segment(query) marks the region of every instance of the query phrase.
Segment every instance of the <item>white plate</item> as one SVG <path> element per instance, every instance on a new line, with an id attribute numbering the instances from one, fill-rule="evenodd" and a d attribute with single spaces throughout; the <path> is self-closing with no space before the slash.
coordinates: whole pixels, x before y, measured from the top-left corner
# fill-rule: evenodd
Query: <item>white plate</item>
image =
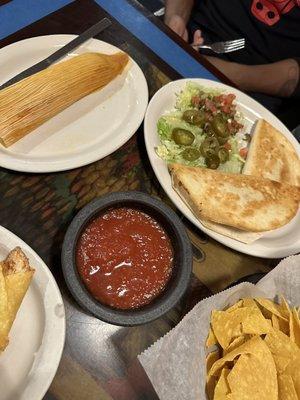
<path id="1" fill-rule="evenodd" d="M 148 101 L 148 90 L 146 81 L 142 71 L 131 58 L 130 63 L 122 75 L 117 78 L 103 89 L 80 100 L 47 122 L 7 149 L 0 145 L 0 166 L 10 169 L 27 172 L 49 172 L 60 171 L 82 166 L 100 159 L 112 153 L 125 143 L 137 130 L 143 119 Z M 76 37 L 75 35 L 50 35 L 32 38 L 17 42 L 0 50 L 0 85 L 27 68 L 45 58 Z M 112 54 L 119 51 L 119 49 L 107 43 L 92 38 L 66 57 L 67 58 L 90 51 Z"/>
<path id="2" fill-rule="evenodd" d="M 61 295 L 53 276 L 43 261 L 29 246 L 11 232 L 0 226 L 0 260 L 4 259 L 10 250 L 17 246 L 21 247 L 29 259 L 31 266 L 35 268 L 35 273 L 29 289 L 22 303 L 9 336 L 10 341 L 8 347 L 0 356 L 0 400 L 41 400 L 52 381 L 58 367 L 63 349 L 65 337 L 65 316 L 64 307 Z"/>
<path id="3" fill-rule="evenodd" d="M 156 155 L 155 148 L 159 143 L 156 125 L 160 116 L 174 107 L 176 99 L 175 94 L 179 92 L 185 86 L 188 81 L 193 81 L 203 86 L 222 89 L 228 92 L 236 94 L 238 107 L 246 118 L 246 123 L 250 130 L 255 121 L 259 118 L 263 118 L 269 122 L 286 136 L 294 146 L 300 157 L 300 145 L 286 127 L 269 111 L 253 99 L 238 90 L 218 82 L 202 79 L 182 79 L 168 84 L 161 88 L 155 95 L 150 102 L 145 116 L 144 127 L 146 147 L 151 164 L 158 179 L 163 188 L 175 205 L 193 224 L 218 241 L 231 248 L 250 255 L 269 258 L 279 258 L 300 252 L 300 211 L 297 215 L 291 222 L 284 227 L 267 234 L 252 244 L 245 244 L 235 240 L 216 233 L 204 227 L 172 188 L 170 176 L 165 162 Z"/>

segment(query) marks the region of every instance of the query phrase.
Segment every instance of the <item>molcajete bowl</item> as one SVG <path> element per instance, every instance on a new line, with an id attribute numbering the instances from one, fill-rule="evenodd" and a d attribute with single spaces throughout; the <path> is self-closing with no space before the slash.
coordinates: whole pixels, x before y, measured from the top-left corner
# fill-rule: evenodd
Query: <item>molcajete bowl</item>
<path id="1" fill-rule="evenodd" d="M 98 318 L 109 323 L 122 326 L 133 326 L 147 323 L 161 317 L 177 304 L 187 289 L 190 281 L 192 269 L 192 248 L 183 224 L 175 212 L 158 199 L 140 192 L 132 191 L 130 192 L 120 192 L 112 193 L 96 199 L 81 209 L 72 221 L 65 235 L 62 250 L 62 264 L 63 272 L 68 288 L 79 305 Z M 109 306 L 96 299 L 87 288 L 79 273 L 76 262 L 76 250 L 78 241 L 85 227 L 98 216 L 110 210 L 124 207 L 137 210 L 153 218 L 163 228 L 170 240 L 173 250 L 173 259 L 171 275 L 163 291 L 148 304 L 141 307 L 125 310 Z"/>

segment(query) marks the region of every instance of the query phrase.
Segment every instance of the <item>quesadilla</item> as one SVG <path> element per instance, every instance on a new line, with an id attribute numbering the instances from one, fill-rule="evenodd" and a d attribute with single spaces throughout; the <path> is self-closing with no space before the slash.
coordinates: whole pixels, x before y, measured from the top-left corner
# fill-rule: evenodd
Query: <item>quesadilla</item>
<path id="1" fill-rule="evenodd" d="M 267 178 L 275 181 L 297 186 L 300 186 L 300 159 L 291 142 L 280 132 L 266 121 L 260 118 L 256 126 L 250 146 L 247 159 L 243 170 L 243 174 Z"/>
<path id="2" fill-rule="evenodd" d="M 174 188 L 186 202 L 198 218 L 215 222 L 219 224 L 230 226 L 244 231 L 259 232 L 276 229 L 288 223 L 297 213 L 300 200 L 300 187 L 297 187 L 263 178 L 239 174 L 230 174 L 205 168 L 189 167 L 179 164 L 170 164 L 169 166 Z"/>
<path id="3" fill-rule="evenodd" d="M 298 186 L 300 181 L 300 160 L 292 144 L 286 139 L 284 135 L 264 120 L 259 120 L 256 125 L 246 162 L 242 173 L 247 175 L 260 176 L 280 182 Z M 215 232 L 239 241 L 243 243 L 250 244 L 262 237 L 266 232 L 248 232 L 210 221 L 201 219 L 200 221 L 203 226 Z M 269 154 L 265 157 L 266 152 Z M 268 145 L 272 142 L 272 146 Z M 275 165 L 277 162 L 277 168 Z"/>

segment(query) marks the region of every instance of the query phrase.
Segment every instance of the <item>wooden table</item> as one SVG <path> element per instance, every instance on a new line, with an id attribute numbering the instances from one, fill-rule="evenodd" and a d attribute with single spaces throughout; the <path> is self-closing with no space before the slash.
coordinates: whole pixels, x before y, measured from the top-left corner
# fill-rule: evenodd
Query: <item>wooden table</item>
<path id="1" fill-rule="evenodd" d="M 171 206 L 155 177 L 148 161 L 143 140 L 143 131 L 141 127 L 136 134 L 121 148 L 110 156 L 87 166 L 66 172 L 47 174 L 26 174 L 0 169 L 0 224 L 12 231 L 28 243 L 43 259 L 49 267 L 57 281 L 62 293 L 66 310 L 67 330 L 65 347 L 59 368 L 45 399 L 50 400 L 104 400 L 108 399 L 129 400 L 156 399 L 156 394 L 137 360 L 137 355 L 172 328 L 194 304 L 204 297 L 221 290 L 236 280 L 253 273 L 268 271 L 277 261 L 262 260 L 235 252 L 214 241 L 183 219 L 193 245 L 194 255 L 194 273 L 189 290 L 182 302 L 162 318 L 144 326 L 129 328 L 116 327 L 105 323 L 82 311 L 70 295 L 67 289 L 61 272 L 60 251 L 64 234 L 72 218 L 83 205 L 95 198 L 109 192 L 124 190 L 140 190 L 161 198 Z M 107 14 L 91 0 L 78 0 L 1 41 L 0 47 L 28 37 L 50 34 L 67 33 L 78 34 Z M 163 85 L 169 81 L 180 77 L 177 72 L 146 47 L 129 32 L 112 19 L 113 25 L 107 30 L 99 35 L 99 39 L 112 43 L 129 53 L 138 63 L 145 73 L 151 96 Z M 200 62 L 208 68 L 222 80 L 227 81 L 224 76 L 204 61 L 158 21 L 158 26 L 166 32 Z M 145 13 L 155 23 L 154 18 Z"/>

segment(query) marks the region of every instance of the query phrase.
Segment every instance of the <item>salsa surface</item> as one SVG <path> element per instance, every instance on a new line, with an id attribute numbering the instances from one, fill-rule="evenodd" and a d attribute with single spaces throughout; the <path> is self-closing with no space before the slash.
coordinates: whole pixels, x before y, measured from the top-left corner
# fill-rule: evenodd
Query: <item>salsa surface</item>
<path id="1" fill-rule="evenodd" d="M 119 309 L 129 309 L 141 307 L 149 303 L 163 291 L 171 275 L 173 262 L 173 249 L 168 235 L 157 221 L 143 212 L 132 208 L 118 208 L 109 210 L 92 220 L 85 228 L 78 241 L 76 251 L 76 262 L 78 271 L 85 285 L 91 294 L 100 302 Z"/>

